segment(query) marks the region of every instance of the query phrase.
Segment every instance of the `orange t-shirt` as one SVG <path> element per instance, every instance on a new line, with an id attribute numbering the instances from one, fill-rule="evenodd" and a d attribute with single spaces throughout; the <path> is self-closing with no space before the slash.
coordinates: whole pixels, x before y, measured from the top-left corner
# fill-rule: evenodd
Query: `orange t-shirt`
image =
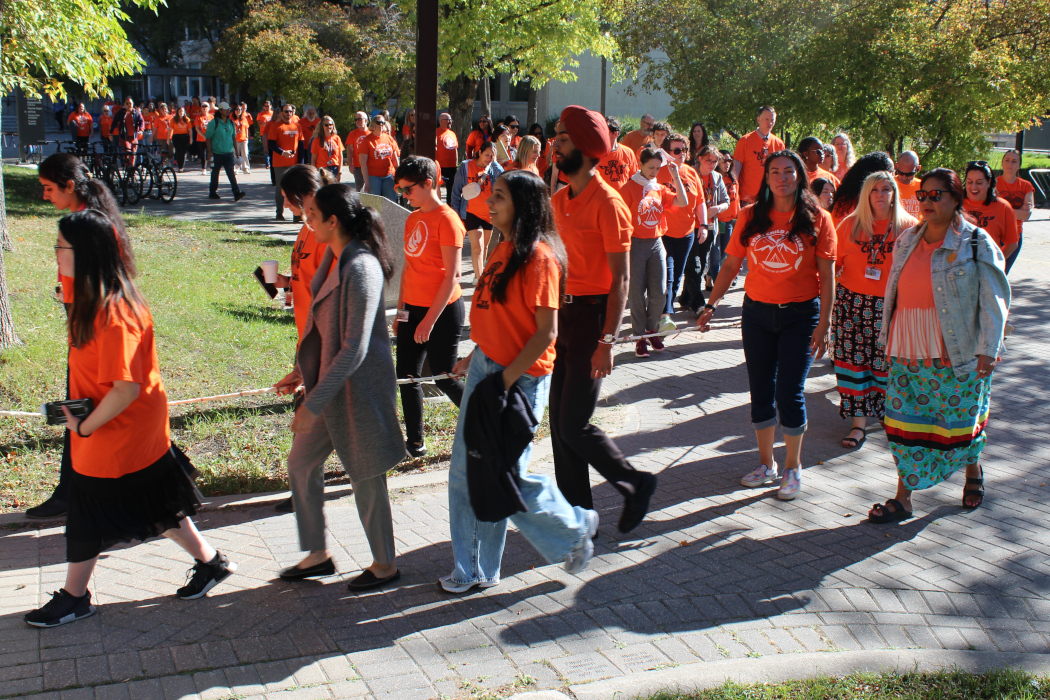
<path id="1" fill-rule="evenodd" d="M 965 198 L 962 210 L 974 218 L 976 225 L 985 230 L 1002 250 L 1009 246 L 1019 242 L 1017 220 L 1010 203 L 1001 197 L 997 197 L 991 204 L 987 205 Z"/>
<path id="2" fill-rule="evenodd" d="M 300 230 L 293 248 L 291 260 L 291 288 L 294 302 L 293 310 L 300 343 L 305 329 L 312 298 L 311 284 L 314 276 L 327 249 L 327 244 L 318 242 L 312 229 L 304 223 Z"/>
<path id="3" fill-rule="evenodd" d="M 186 111 L 191 120 L 194 120 L 203 113 L 203 106 L 199 105 L 195 105 L 191 104 Z"/>
<path id="4" fill-rule="evenodd" d="M 620 144 L 634 154 L 641 149 L 649 138 L 645 133 L 640 130 L 634 130 L 624 135 L 621 140 Z M 628 177 L 633 174 L 632 172 Z"/>
<path id="5" fill-rule="evenodd" d="M 767 155 L 785 149 L 784 142 L 771 133 L 765 141 L 756 129 L 747 134 L 737 142 L 733 155 L 733 159 L 742 163 L 738 186 L 739 197 L 742 202 L 750 203 L 756 198 L 761 186 L 764 176 L 764 164 Z"/>
<path id="6" fill-rule="evenodd" d="M 278 152 L 272 154 L 272 167 L 289 167 L 297 164 L 297 150 L 301 137 L 299 124 L 293 121 L 286 123 L 279 120 L 275 120 L 270 123 L 267 139 L 275 141 L 278 149 L 292 153 L 289 155 L 284 155 Z"/>
<path id="7" fill-rule="evenodd" d="M 612 283 L 612 274 L 608 264 L 607 253 L 627 253 L 631 248 L 632 222 L 631 213 L 619 193 L 597 173 L 576 197 L 570 198 L 571 187 L 563 187 L 551 197 L 556 227 L 566 249 L 568 265 L 565 293 L 572 295 L 593 295 L 608 294 Z"/>
<path id="8" fill-rule="evenodd" d="M 312 150 L 313 154 L 317 156 L 317 167 L 328 167 L 333 166 L 341 168 L 343 163 L 343 143 L 338 135 L 334 135 L 331 139 L 323 140 L 320 136 L 313 141 Z"/>
<path id="9" fill-rule="evenodd" d="M 832 183 L 833 187 L 837 189 L 841 182 L 839 178 L 832 173 L 822 168 L 818 167 L 814 173 L 807 172 L 808 181 L 811 185 L 814 180 L 822 178 L 827 180 Z"/>
<path id="10" fill-rule="evenodd" d="M 77 399 L 90 398 L 97 408 L 116 380 L 140 384 L 139 395 L 129 406 L 86 438 L 70 433 L 70 453 L 74 470 L 79 474 L 100 478 L 117 478 L 150 466 L 164 455 L 170 446 L 167 398 L 160 374 L 151 315 L 147 309 L 142 308 L 143 322 L 137 321 L 125 301 L 114 306 L 112 316 L 102 310 L 95 322 L 95 337 L 81 348 L 71 347 L 68 358 L 70 396 Z"/>
<path id="11" fill-rule="evenodd" d="M 794 211 L 786 213 L 770 211 L 772 226 L 766 233 L 752 236 L 745 247 L 741 242 L 741 236 L 753 212 L 753 206 L 741 210 L 738 220 L 726 249 L 727 254 L 748 259 L 748 273 L 745 279 L 745 291 L 748 297 L 759 302 L 777 304 L 810 300 L 818 296 L 820 291 L 816 257 L 835 260 L 837 239 L 830 215 L 818 209 L 817 236 L 815 243 L 810 236 L 803 235 L 800 240 L 792 241 L 788 238 Z"/>
<path id="12" fill-rule="evenodd" d="M 260 135 L 265 139 L 268 130 L 268 126 L 274 117 L 274 112 L 271 110 L 260 111 L 255 117 L 255 121 L 259 128 Z"/>
<path id="13" fill-rule="evenodd" d="M 719 222 L 729 222 L 734 220 L 739 214 L 740 208 L 737 183 L 728 176 L 723 174 L 722 178 L 728 194 L 729 200 L 729 207 L 717 216 Z"/>
<path id="14" fill-rule="evenodd" d="M 100 136 L 104 139 L 109 139 L 111 136 L 111 129 L 113 121 L 113 116 L 104 114 L 100 116 Z"/>
<path id="15" fill-rule="evenodd" d="M 197 134 L 198 140 L 205 140 L 205 136 L 208 124 L 215 117 L 210 114 L 201 114 L 193 120 Z"/>
<path id="16" fill-rule="evenodd" d="M 309 119 L 303 115 L 299 120 L 303 143 L 308 143 L 312 137 L 317 126 L 320 122 L 320 118 Z"/>
<path id="17" fill-rule="evenodd" d="M 874 237 L 870 240 L 863 239 L 859 243 L 854 241 L 852 234 L 855 218 L 850 216 L 838 225 L 837 232 L 836 266 L 841 269 L 838 279 L 838 284 L 855 293 L 879 297 L 883 297 L 892 264 L 895 239 L 886 240 L 890 220 L 873 221 Z M 878 269 L 878 279 L 868 278 L 867 273 L 870 268 Z"/>
<path id="18" fill-rule="evenodd" d="M 913 177 L 912 181 L 906 184 L 901 182 L 899 178 L 895 177 L 896 182 L 899 192 L 900 203 L 906 212 L 917 219 L 921 219 L 921 213 L 919 203 L 914 194 L 921 188 L 921 180 L 917 177 Z"/>
<path id="19" fill-rule="evenodd" d="M 187 118 L 181 121 L 177 120 L 173 117 L 170 123 L 172 134 L 175 135 L 188 134 L 191 128 L 191 121 Z"/>
<path id="20" fill-rule="evenodd" d="M 465 184 L 476 183 L 481 184 L 481 193 L 473 199 L 467 200 L 467 212 L 487 222 L 492 221 L 486 201 L 492 192 L 492 180 L 486 175 L 487 169 L 480 167 L 475 160 L 468 161 L 467 180 Z"/>
<path id="21" fill-rule="evenodd" d="M 366 163 L 367 175 L 374 177 L 383 177 L 392 176 L 396 169 L 395 160 L 399 155 L 399 150 L 396 141 L 388 134 L 382 133 L 375 135 L 371 133 L 358 143 L 359 151 L 356 156 L 359 160 L 361 155 L 366 155 L 367 159 Z"/>
<path id="22" fill-rule="evenodd" d="M 251 116 L 246 113 L 239 118 L 231 117 L 232 120 L 235 126 L 235 141 L 240 143 L 247 142 L 249 137 L 249 129 L 253 122 Z"/>
<path id="23" fill-rule="evenodd" d="M 620 188 L 638 171 L 640 166 L 636 155 L 632 150 L 621 144 L 600 159 L 597 167 L 606 182 L 611 184 L 615 188 Z"/>
<path id="24" fill-rule="evenodd" d="M 404 245 L 405 263 L 403 273 L 403 302 L 414 306 L 430 307 L 446 275 L 442 247 L 462 248 L 465 228 L 457 213 L 449 206 L 444 204 L 430 212 L 415 211 L 408 216 L 405 226 Z M 459 299 L 463 293 L 461 287 L 457 282 L 449 303 Z"/>
<path id="25" fill-rule="evenodd" d="M 436 160 L 440 168 L 455 168 L 458 164 L 458 139 L 454 130 L 446 128 L 438 128 L 436 132 Z"/>
<path id="26" fill-rule="evenodd" d="M 142 115 L 144 126 L 144 130 L 153 130 L 156 115 L 154 112 L 142 111 Z"/>
<path id="27" fill-rule="evenodd" d="M 357 156 L 360 143 L 366 137 L 370 135 L 370 130 L 363 127 L 357 128 L 350 132 L 347 136 L 346 144 L 347 156 L 352 164 L 352 168 L 360 168 Z"/>
<path id="28" fill-rule="evenodd" d="M 674 204 L 676 194 L 660 184 L 643 195 L 643 186 L 633 180 L 629 180 L 618 190 L 632 215 L 633 238 L 650 239 L 662 237 L 666 229 L 666 212 L 677 208 Z"/>
<path id="29" fill-rule="evenodd" d="M 690 234 L 697 226 L 695 211 L 698 197 L 702 190 L 701 176 L 691 166 L 684 164 L 679 167 L 679 174 L 686 192 L 688 202 L 685 207 L 671 207 L 665 215 L 666 225 L 664 235 L 670 238 L 681 238 Z M 657 181 L 673 194 L 678 193 L 669 169 L 665 166 L 658 172 Z"/>
<path id="30" fill-rule="evenodd" d="M 996 183 L 996 189 L 999 196 L 1008 202 L 1015 211 L 1021 209 L 1024 205 L 1024 201 L 1027 194 L 1034 192 L 1034 187 L 1032 183 L 1018 176 L 1014 183 L 1007 183 L 1002 177 L 998 177 Z M 1023 222 L 1017 220 L 1017 229 L 1019 236 L 1022 232 L 1023 228 Z"/>
<path id="31" fill-rule="evenodd" d="M 473 294 L 473 306 L 471 312 L 471 338 L 488 358 L 503 366 L 511 364 L 537 329 L 536 312 L 537 307 L 556 309 L 560 308 L 560 268 L 549 247 L 544 242 L 538 242 L 529 261 L 519 269 L 507 284 L 505 304 L 492 299 L 492 284 L 512 255 L 513 247 L 509 241 L 503 241 L 494 250 Z M 552 373 L 555 357 L 555 343 L 552 341 L 535 363 L 526 370 L 527 374 L 538 377 Z"/>
<path id="32" fill-rule="evenodd" d="M 468 135 L 466 143 L 466 153 L 468 158 L 473 157 L 484 142 L 489 140 L 489 136 L 480 130 L 475 129 Z"/>
<path id="33" fill-rule="evenodd" d="M 172 132 L 171 124 L 172 120 L 171 115 L 165 116 L 157 114 L 154 120 L 155 135 L 157 140 L 162 141 L 166 141 L 170 139 Z"/>
<path id="34" fill-rule="evenodd" d="M 76 135 L 81 138 L 91 136 L 93 125 L 93 118 L 90 113 L 86 113 L 73 112 L 67 120 L 67 123 L 76 123 Z"/>

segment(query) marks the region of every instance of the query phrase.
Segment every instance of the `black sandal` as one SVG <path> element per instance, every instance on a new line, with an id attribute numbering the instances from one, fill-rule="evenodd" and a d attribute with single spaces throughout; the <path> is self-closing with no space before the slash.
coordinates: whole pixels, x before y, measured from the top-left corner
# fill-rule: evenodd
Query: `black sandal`
<path id="1" fill-rule="evenodd" d="M 983 480 L 983 466 L 980 466 L 981 474 L 980 478 L 967 477 L 962 498 L 962 505 L 965 509 L 972 510 L 978 508 L 983 502 L 984 493 Z M 977 496 L 977 501 L 973 505 L 967 504 L 967 496 Z M 981 486 L 980 490 L 966 488 L 971 485 Z"/>
<path id="2" fill-rule="evenodd" d="M 847 436 L 841 440 L 841 445 L 848 449 L 856 449 L 866 441 L 866 429 L 861 427 L 852 427 Z M 858 430 L 862 433 L 862 437 L 858 440 L 851 436 L 852 432 Z"/>
<path id="3" fill-rule="evenodd" d="M 912 517 L 913 512 L 905 510 L 902 504 L 897 499 L 888 499 L 885 504 L 874 504 L 872 509 L 879 508 L 883 511 L 877 515 L 873 515 L 869 513 L 868 520 L 875 524 L 885 524 L 904 521 Z M 890 505 L 894 506 L 895 510 L 891 511 L 886 507 Z"/>

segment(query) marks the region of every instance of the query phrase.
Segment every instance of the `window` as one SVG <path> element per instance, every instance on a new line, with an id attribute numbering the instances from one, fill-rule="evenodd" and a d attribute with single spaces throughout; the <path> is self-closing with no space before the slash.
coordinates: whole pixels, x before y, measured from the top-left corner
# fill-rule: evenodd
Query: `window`
<path id="1" fill-rule="evenodd" d="M 510 84 L 510 94 L 509 101 L 514 102 L 528 102 L 531 82 L 527 80 L 524 81 Z"/>
<path id="2" fill-rule="evenodd" d="M 490 89 L 490 97 L 492 102 L 497 102 L 501 100 L 501 94 L 500 90 L 501 82 L 501 76 L 497 75 L 489 79 Z M 482 91 L 483 83 L 479 81 L 479 83 L 476 97 L 476 101 L 482 102 L 483 98 Z"/>

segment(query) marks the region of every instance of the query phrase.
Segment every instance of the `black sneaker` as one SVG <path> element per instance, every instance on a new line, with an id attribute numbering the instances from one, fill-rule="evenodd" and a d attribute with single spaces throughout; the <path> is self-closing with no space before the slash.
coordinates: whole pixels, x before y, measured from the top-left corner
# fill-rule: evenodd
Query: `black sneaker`
<path id="1" fill-rule="evenodd" d="M 293 223 L 298 224 L 302 223 L 304 221 L 303 220 L 301 216 L 293 216 Z"/>
<path id="2" fill-rule="evenodd" d="M 234 202 L 238 202 L 246 196 L 246 194 L 244 191 L 240 191 L 234 195 Z"/>
<path id="3" fill-rule="evenodd" d="M 236 571 L 237 565 L 228 561 L 226 556 L 218 551 L 215 558 L 207 563 L 197 560 L 192 569 L 186 573 L 189 579 L 186 586 L 178 589 L 177 594 L 180 598 L 185 600 L 196 599 L 204 596 L 216 585 Z"/>
<path id="4" fill-rule="evenodd" d="M 278 512 L 285 513 L 289 513 L 294 512 L 294 504 L 291 497 L 288 498 L 275 504 L 274 509 Z"/>
<path id="5" fill-rule="evenodd" d="M 52 496 L 40 505 L 26 510 L 25 514 L 27 518 L 34 519 L 50 519 L 65 516 L 67 512 L 67 504 L 65 501 Z"/>
<path id="6" fill-rule="evenodd" d="M 406 450 L 412 458 L 419 458 L 425 456 L 427 453 L 425 442 L 417 443 L 406 442 Z"/>
<path id="7" fill-rule="evenodd" d="M 211 193 L 213 194 L 209 194 L 209 199 L 218 200 L 222 199 L 221 198 L 217 193 Z"/>
<path id="8" fill-rule="evenodd" d="M 279 221 L 281 222 L 286 221 L 286 219 L 284 215 L 280 213 L 275 216 L 275 221 Z"/>
<path id="9" fill-rule="evenodd" d="M 624 507 L 617 528 L 624 533 L 629 532 L 639 525 L 645 517 L 649 509 L 649 503 L 657 484 L 657 479 L 655 475 L 641 471 L 641 478 L 634 494 L 625 496 Z"/>
<path id="10" fill-rule="evenodd" d="M 83 597 L 78 598 L 73 596 L 63 589 L 54 593 L 52 599 L 42 607 L 24 615 L 24 621 L 31 626 L 45 628 L 54 627 L 76 621 L 93 615 L 96 611 L 96 607 L 90 604 L 91 595 L 89 590 Z"/>

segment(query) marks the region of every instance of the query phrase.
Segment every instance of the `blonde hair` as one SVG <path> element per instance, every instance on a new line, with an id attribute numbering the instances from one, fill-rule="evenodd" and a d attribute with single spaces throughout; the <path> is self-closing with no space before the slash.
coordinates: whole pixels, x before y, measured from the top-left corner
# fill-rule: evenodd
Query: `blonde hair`
<path id="1" fill-rule="evenodd" d="M 333 130 L 332 134 L 335 136 L 338 136 L 338 128 L 333 118 L 329 116 L 324 116 L 321 121 L 322 128 L 328 122 L 326 121 L 331 121 L 333 126 Z M 322 129 L 322 134 L 324 133 Z"/>
<path id="2" fill-rule="evenodd" d="M 894 238 L 898 237 L 902 232 L 916 225 L 918 221 L 904 210 L 900 200 L 899 190 L 895 179 L 891 173 L 883 171 L 872 172 L 865 180 L 858 198 L 856 209 L 844 220 L 852 220 L 851 239 L 855 242 L 859 243 L 866 239 L 870 240 L 873 236 L 875 219 L 870 204 L 870 194 L 876 184 L 882 182 L 889 182 L 893 191 L 890 214 L 888 234 Z"/>
<path id="3" fill-rule="evenodd" d="M 520 168 L 524 168 L 530 164 L 529 159 L 532 153 L 538 153 L 540 148 L 540 142 L 534 137 L 526 135 L 520 141 L 515 161 Z"/>

